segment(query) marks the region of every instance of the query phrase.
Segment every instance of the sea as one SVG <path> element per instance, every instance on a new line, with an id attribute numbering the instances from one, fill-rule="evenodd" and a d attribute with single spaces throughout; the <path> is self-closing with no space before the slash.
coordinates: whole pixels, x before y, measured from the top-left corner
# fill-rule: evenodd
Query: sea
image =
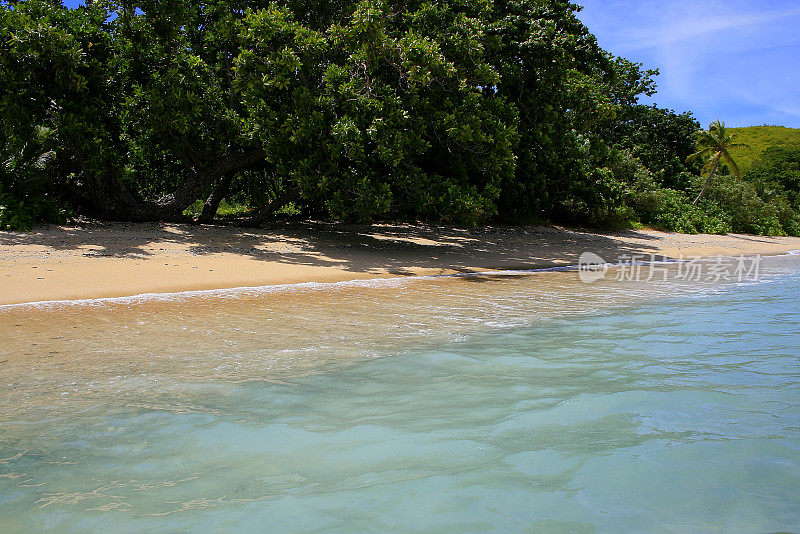
<path id="1" fill-rule="evenodd" d="M 622 532 L 800 532 L 800 254 L 782 256 L 606 266 L 590 275 L 578 268 L 231 289 L 71 302 L 48 302 L 0 307 L 0 532 L 278 532 L 282 533 L 455 532 L 617 533 Z"/>

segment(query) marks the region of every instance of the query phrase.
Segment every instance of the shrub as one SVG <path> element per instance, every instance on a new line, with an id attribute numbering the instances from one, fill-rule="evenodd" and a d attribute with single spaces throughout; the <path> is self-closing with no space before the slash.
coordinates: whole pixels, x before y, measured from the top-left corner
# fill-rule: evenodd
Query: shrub
<path id="1" fill-rule="evenodd" d="M 5 191 L 0 184 L 0 230 L 29 230 L 38 222 L 46 222 L 58 224 L 64 224 L 71 214 L 60 202 L 44 193 L 20 195 Z"/>
<path id="2" fill-rule="evenodd" d="M 791 208 L 788 203 L 780 201 L 784 197 L 777 197 L 769 202 L 761 198 L 752 184 L 735 178 L 731 176 L 719 176 L 717 180 L 713 181 L 707 190 L 708 200 L 700 203 L 703 209 L 712 204 L 725 213 L 730 225 L 730 231 L 741 233 L 748 233 L 762 235 L 786 235 L 782 219 L 791 225 Z"/>
<path id="3" fill-rule="evenodd" d="M 730 227 L 725 218 L 721 216 L 718 209 L 714 205 L 708 214 L 701 206 L 694 206 L 686 193 L 677 190 L 660 188 L 638 192 L 632 201 L 633 207 L 643 224 L 669 231 L 694 234 L 703 233 L 723 234 L 729 231 Z"/>

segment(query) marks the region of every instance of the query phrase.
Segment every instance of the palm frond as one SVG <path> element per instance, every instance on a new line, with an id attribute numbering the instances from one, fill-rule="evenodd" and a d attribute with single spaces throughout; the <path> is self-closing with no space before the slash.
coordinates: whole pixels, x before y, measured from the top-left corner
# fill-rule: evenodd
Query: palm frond
<path id="1" fill-rule="evenodd" d="M 715 149 L 710 146 L 709 147 L 703 148 L 694 153 L 687 157 L 686 161 L 690 163 L 702 158 Z"/>
<path id="2" fill-rule="evenodd" d="M 728 151 L 732 148 L 751 148 L 743 143 L 734 143 L 734 135 L 729 132 L 724 122 L 717 120 L 710 124 L 708 130 L 697 132 L 696 137 L 696 144 L 698 151 L 687 158 L 687 163 L 701 158 L 705 160 L 705 164 L 701 172 L 707 174 L 703 187 L 693 204 L 696 204 L 705 192 L 717 169 L 723 159 L 736 176 L 741 176 L 738 166 Z"/>
<path id="3" fill-rule="evenodd" d="M 56 152 L 54 150 L 50 150 L 39 155 L 33 163 L 32 167 L 38 170 L 43 170 L 54 160 L 56 156 Z"/>
<path id="4" fill-rule="evenodd" d="M 740 177 L 741 173 L 736 163 L 726 149 L 721 155 L 728 165 L 735 176 Z"/>

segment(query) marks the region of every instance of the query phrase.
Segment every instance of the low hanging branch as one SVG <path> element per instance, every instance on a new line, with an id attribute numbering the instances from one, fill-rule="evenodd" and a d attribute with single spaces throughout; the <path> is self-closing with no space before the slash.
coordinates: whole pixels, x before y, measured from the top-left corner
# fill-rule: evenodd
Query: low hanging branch
<path id="1" fill-rule="evenodd" d="M 155 204 L 172 210 L 179 209 L 181 212 L 197 200 L 211 186 L 227 177 L 246 169 L 264 159 L 266 155 L 261 147 L 230 152 L 217 159 L 210 165 L 201 171 L 194 170 L 183 186 L 171 194 L 161 197 Z"/>
<path id="2" fill-rule="evenodd" d="M 112 220 L 142 222 L 151 221 L 185 222 L 183 211 L 197 200 L 212 186 L 230 181 L 234 175 L 255 165 L 265 158 L 265 153 L 262 148 L 256 147 L 228 152 L 200 170 L 188 165 L 189 175 L 187 179 L 177 190 L 154 201 L 143 200 L 136 195 L 120 180 L 115 178 L 95 181 L 90 187 L 83 187 L 82 194 L 103 218 Z M 219 200 L 209 199 L 218 203 L 222 196 Z"/>
<path id="3" fill-rule="evenodd" d="M 197 223 L 208 224 L 212 222 L 217 212 L 222 199 L 227 195 L 235 173 L 229 173 L 228 175 L 224 176 L 218 186 L 214 187 L 205 202 L 202 209 L 201 213 L 196 221 Z"/>
<path id="4" fill-rule="evenodd" d="M 253 215 L 238 224 L 238 226 L 245 227 L 255 227 L 260 225 L 271 216 L 279 209 L 294 200 L 300 198 L 300 189 L 296 186 L 290 186 L 260 209 Z"/>

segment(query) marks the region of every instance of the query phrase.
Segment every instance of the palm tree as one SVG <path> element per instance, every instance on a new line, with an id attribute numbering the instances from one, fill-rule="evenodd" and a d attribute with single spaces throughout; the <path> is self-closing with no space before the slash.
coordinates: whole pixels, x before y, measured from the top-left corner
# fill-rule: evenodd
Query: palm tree
<path id="1" fill-rule="evenodd" d="M 4 138 L 0 143 L 0 185 L 16 183 L 19 187 L 41 178 L 41 173 L 55 157 L 55 152 L 51 150 L 44 151 L 43 147 L 48 138 L 52 135 L 52 129 L 37 125 L 30 134 L 30 139 L 22 143 L 21 147 L 13 143 L 14 139 L 5 131 L 0 131 Z"/>
<path id="2" fill-rule="evenodd" d="M 703 172 L 709 171 L 701 191 L 693 202 L 695 206 L 704 193 L 717 170 L 721 162 L 725 162 L 737 178 L 741 175 L 739 169 L 728 150 L 735 148 L 752 148 L 746 144 L 733 142 L 734 135 L 729 133 L 724 122 L 716 120 L 709 127 L 708 131 L 701 131 L 696 134 L 698 151 L 687 158 L 687 163 L 699 159 L 707 160 L 703 168 Z"/>

